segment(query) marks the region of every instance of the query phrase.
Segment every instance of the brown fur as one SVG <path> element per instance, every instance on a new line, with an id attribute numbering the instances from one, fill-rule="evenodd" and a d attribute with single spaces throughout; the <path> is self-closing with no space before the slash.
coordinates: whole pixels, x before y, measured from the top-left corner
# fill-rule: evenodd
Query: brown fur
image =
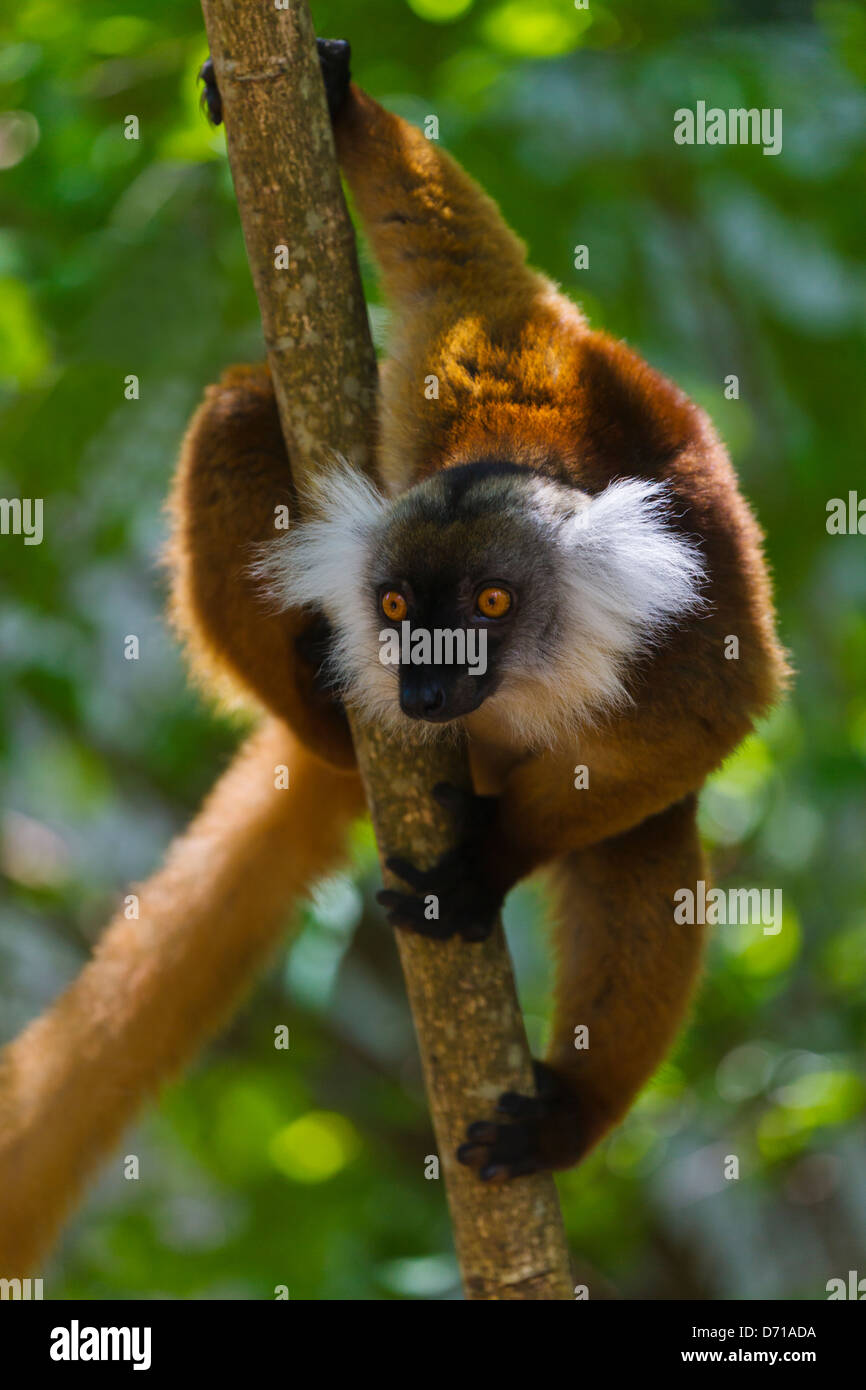
<path id="1" fill-rule="evenodd" d="M 88 966 L 51 1007 L 0 1053 L 0 1277 L 23 1277 L 46 1251 L 70 1205 L 98 1161 L 112 1149 L 141 1104 L 222 1023 L 278 941 L 286 922 L 286 906 L 340 860 L 348 822 L 363 809 L 358 779 L 330 769 L 304 750 L 283 725 L 270 720 L 248 743 L 183 836 L 174 843 L 163 868 L 140 888 L 139 920 L 127 920 L 122 910 L 111 921 Z M 277 791 L 274 780 L 277 765 L 289 766 L 290 787 Z"/>
<path id="2" fill-rule="evenodd" d="M 201 681 L 231 701 L 251 691 L 268 710 L 290 724 L 302 739 L 320 748 L 329 761 L 353 767 L 354 757 L 347 723 L 335 706 L 315 694 L 312 665 L 297 656 L 295 643 L 310 621 L 300 612 L 275 614 L 250 572 L 260 545 L 275 536 L 275 508 L 287 506 L 292 517 L 297 513 L 297 500 L 270 377 L 266 367 L 231 367 L 217 386 L 211 386 L 188 427 L 169 504 L 173 525 L 168 559 L 173 571 L 171 614 Z"/>
<path id="3" fill-rule="evenodd" d="M 523 246 L 503 223 L 495 205 L 438 146 L 354 87 L 335 128 L 339 156 L 394 311 L 391 350 L 381 387 L 379 471 L 387 486 L 397 493 L 436 470 L 493 454 L 596 492 L 623 475 L 665 481 L 672 494 L 679 527 L 700 539 L 709 574 L 709 613 L 687 624 L 642 662 L 632 678 L 633 705 L 588 730 L 579 745 L 515 760 L 505 776 L 497 845 L 508 883 L 557 860 L 567 885 L 562 895 L 556 1014 L 549 1058 L 579 1091 L 587 1145 L 621 1115 L 665 1052 L 684 1013 L 699 965 L 701 931 L 673 926 L 673 890 L 700 877 L 692 794 L 734 748 L 784 687 L 788 669 L 777 641 L 759 529 L 738 490 L 735 475 L 706 415 L 625 345 L 589 329 L 578 310 L 525 263 Z M 206 404 L 188 444 L 187 472 L 206 470 L 195 429 L 208 439 L 223 396 L 236 389 L 232 377 Z M 259 647 L 234 665 L 272 708 L 262 670 L 275 664 Z M 231 644 L 240 614 L 224 625 L 228 605 L 222 598 L 213 610 L 193 615 L 193 625 L 222 626 L 221 646 Z M 573 1049 L 574 1026 L 592 1020 L 591 1045 L 585 1053 Z M 590 768 L 590 787 L 576 792 L 570 770 L 578 760 Z M 495 747 L 472 750 L 477 773 L 498 756 Z M 724 641 L 732 633 L 740 639 L 740 660 L 725 660 Z M 432 374 L 439 380 L 439 399 L 425 399 L 424 382 Z M 224 436 L 220 452 L 227 470 L 235 442 Z M 323 756 L 331 756 L 328 739 L 313 743 Z M 239 608 L 249 598 L 236 590 Z"/>
<path id="4" fill-rule="evenodd" d="M 379 468 L 385 483 L 396 492 L 440 469 L 494 453 L 597 493 L 613 478 L 635 474 L 669 483 L 683 528 L 701 540 L 710 575 L 710 614 L 683 627 L 634 672 L 631 707 L 589 730 L 581 743 L 535 757 L 500 757 L 505 772 L 496 851 L 510 881 L 558 860 L 562 883 L 556 1011 L 549 1060 L 579 1096 L 583 1150 L 618 1119 L 671 1044 L 698 972 L 701 931 L 673 923 L 673 892 L 702 876 L 692 795 L 778 695 L 786 679 L 757 528 L 710 422 L 686 397 L 624 345 L 589 329 L 578 310 L 524 262 L 524 250 L 487 197 L 439 147 L 354 87 L 335 130 L 339 155 L 396 314 L 392 355 L 381 375 Z M 142 889 L 142 922 L 115 921 L 82 978 L 4 1054 L 0 1063 L 0 1273 L 22 1273 L 47 1240 L 94 1160 L 113 1142 L 137 1104 L 214 1027 L 276 935 L 283 903 L 329 863 L 360 800 L 357 778 L 329 772 L 319 758 L 345 766 L 352 754 L 341 716 L 317 697 L 293 643 L 307 619 L 264 607 L 247 570 L 256 544 L 273 536 L 274 506 L 296 500 L 266 369 L 234 368 L 207 395 L 187 434 L 173 496 L 174 617 L 205 677 L 244 692 L 289 723 L 314 754 L 278 752 L 287 735 L 270 724 L 221 784 L 160 875 Z M 271 764 L 290 756 L 297 765 L 291 794 L 270 792 Z M 590 788 L 575 791 L 570 770 L 577 761 L 590 766 Z M 574 1028 L 590 1025 L 589 1051 L 573 1047 Z M 739 636 L 740 660 L 724 660 L 726 635 Z M 439 379 L 439 399 L 425 400 L 424 379 Z M 553 1152 L 551 1162 L 572 1163 L 574 1151 Z"/>
<path id="5" fill-rule="evenodd" d="M 380 400 L 380 472 L 387 485 L 399 492 L 435 470 L 490 455 L 521 463 L 595 493 L 619 476 L 636 476 L 668 483 L 681 529 L 700 538 L 709 574 L 709 613 L 683 626 L 639 666 L 632 680 L 633 705 L 587 731 L 578 750 L 570 747 L 517 761 L 505 777 L 496 851 L 510 881 L 557 860 L 567 885 L 562 897 L 556 1015 L 549 1058 L 579 1091 L 587 1144 L 619 1117 L 667 1049 L 687 1006 L 700 955 L 700 928 L 674 928 L 672 891 L 700 877 L 693 794 L 777 697 L 787 678 L 785 657 L 777 642 L 760 534 L 710 422 L 685 396 L 626 346 L 589 329 L 580 314 L 545 278 L 525 266 L 523 246 L 504 225 L 495 206 L 436 144 L 354 88 L 336 127 L 338 153 L 395 312 L 392 347 Z M 253 653 L 245 668 L 248 681 L 268 700 L 261 657 Z M 591 1046 L 585 1053 L 573 1049 L 574 1026 L 592 1019 Z M 578 760 L 590 768 L 590 787 L 575 791 L 570 770 Z M 733 633 L 740 639 L 740 660 L 725 660 L 724 642 Z M 439 380 L 439 399 L 425 400 L 424 381 L 432 374 Z M 472 759 L 479 768 L 497 754 L 480 748 Z M 188 468 L 205 469 L 199 457 Z"/>

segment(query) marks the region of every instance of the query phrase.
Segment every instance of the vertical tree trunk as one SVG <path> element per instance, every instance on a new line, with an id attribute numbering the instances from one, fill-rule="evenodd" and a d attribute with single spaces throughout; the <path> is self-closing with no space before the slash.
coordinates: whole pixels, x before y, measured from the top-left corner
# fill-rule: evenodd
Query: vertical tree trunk
<path id="1" fill-rule="evenodd" d="M 372 465 L 376 369 L 351 227 L 342 193 L 307 0 L 292 0 L 288 11 L 254 0 L 203 0 L 203 9 L 224 110 L 229 159 L 284 432 L 296 479 L 328 467 L 336 451 L 368 470 Z M 419 1043 L 467 1298 L 476 1299 L 570 1299 L 569 1259 L 554 1183 L 549 1174 L 525 1177 L 499 1187 L 486 1185 L 453 1158 L 468 1121 L 489 1117 L 497 1095 L 505 1089 L 533 1091 L 531 1064 L 505 940 L 500 925 L 485 943 L 435 942 L 398 931 L 398 942 Z M 470 784 L 464 753 L 454 750 L 405 751 L 377 730 L 353 721 L 353 737 L 381 855 L 398 852 L 427 866 L 449 845 L 452 826 L 428 793 L 438 780 Z M 276 248 L 288 247 L 289 269 L 275 269 Z"/>

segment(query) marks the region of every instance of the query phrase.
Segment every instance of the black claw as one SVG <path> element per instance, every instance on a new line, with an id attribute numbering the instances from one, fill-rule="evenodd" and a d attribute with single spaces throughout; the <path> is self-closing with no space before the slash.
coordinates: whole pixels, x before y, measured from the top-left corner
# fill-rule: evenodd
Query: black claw
<path id="1" fill-rule="evenodd" d="M 537 1095 L 508 1091 L 501 1094 L 496 1105 L 496 1113 L 504 1118 L 500 1121 L 476 1120 L 466 1128 L 466 1142 L 459 1146 L 456 1156 L 459 1162 L 476 1170 L 480 1179 L 486 1182 L 497 1182 L 534 1173 L 550 1167 L 569 1166 L 582 1150 L 580 1119 L 574 1098 L 556 1072 L 544 1063 L 534 1062 Z"/>
<path id="2" fill-rule="evenodd" d="M 508 1178 L 510 1175 L 509 1171 L 505 1164 L 497 1163 L 490 1163 L 479 1169 L 479 1178 L 484 1182 L 489 1182 L 502 1181 Z"/>
<path id="3" fill-rule="evenodd" d="M 329 112 L 333 120 L 344 103 L 349 89 L 351 48 L 349 42 L 341 39 L 331 40 L 318 38 L 317 48 L 325 89 Z"/>
<path id="4" fill-rule="evenodd" d="M 447 940 L 453 933 L 453 929 L 441 921 L 434 919 L 430 920 L 425 916 L 424 903 L 418 898 L 391 890 L 381 890 L 377 895 L 377 901 L 387 909 L 387 919 L 389 924 L 435 940 Z"/>
<path id="5" fill-rule="evenodd" d="M 389 890 L 382 890 L 377 896 L 377 901 L 387 909 L 412 921 L 423 921 L 423 904 L 417 899 L 409 895 Z"/>
<path id="6" fill-rule="evenodd" d="M 457 1152 L 458 1161 L 468 1166 L 474 1167 L 485 1181 L 523 1174 L 534 1170 L 540 1165 L 537 1126 L 530 1123 L 515 1122 L 510 1124 L 480 1121 L 470 1125 L 467 1130 L 467 1142 L 460 1146 Z"/>
<path id="7" fill-rule="evenodd" d="M 488 834 L 492 817 L 496 814 L 497 798 L 477 796 L 474 792 L 443 782 L 432 788 L 435 799 L 453 814 L 457 829 L 457 844 L 428 869 L 422 870 L 404 857 L 395 854 L 387 859 L 385 867 L 411 887 L 420 898 L 436 897 L 441 923 L 427 922 L 422 913 L 406 911 L 406 899 L 402 899 L 402 917 L 410 919 L 414 928 L 435 939 L 447 939 L 456 934 L 468 942 L 478 942 L 487 938 L 494 927 L 504 894 L 499 882 L 493 882 L 489 871 L 490 853 Z M 397 900 L 379 898 L 385 905 L 397 909 Z"/>
<path id="8" fill-rule="evenodd" d="M 497 1113 L 517 1118 L 522 1118 L 534 1113 L 538 1108 L 538 1099 L 515 1092 L 505 1092 L 499 1098 L 496 1108 Z"/>
<path id="9" fill-rule="evenodd" d="M 478 1143 L 491 1143 L 495 1141 L 498 1127 L 494 1123 L 485 1121 L 478 1121 L 469 1125 L 466 1132 L 468 1141 Z"/>
<path id="10" fill-rule="evenodd" d="M 223 116 L 221 98 L 217 84 L 212 57 L 209 56 L 202 65 L 197 78 L 204 84 L 201 96 L 201 104 L 211 124 L 217 126 L 221 124 Z"/>
<path id="11" fill-rule="evenodd" d="M 347 40 L 317 39 L 317 50 L 330 114 L 333 120 L 344 104 L 350 86 L 350 66 L 351 48 Z M 222 102 L 216 79 L 212 57 L 208 56 L 202 66 L 197 77 L 204 83 L 201 102 L 210 122 L 215 126 L 221 125 L 223 118 Z"/>
<path id="12" fill-rule="evenodd" d="M 408 860 L 399 856 L 391 856 L 386 859 L 386 867 L 393 873 L 418 891 L 423 892 L 428 876 L 424 871 L 420 870 Z"/>
<path id="13" fill-rule="evenodd" d="M 518 1123 L 491 1125 L 478 1121 L 477 1130 L 474 1124 L 467 1129 L 468 1140 L 457 1148 L 456 1158 L 461 1164 L 475 1169 L 481 1181 L 501 1181 L 539 1171 L 544 1166 L 538 1146 L 537 1125 Z"/>

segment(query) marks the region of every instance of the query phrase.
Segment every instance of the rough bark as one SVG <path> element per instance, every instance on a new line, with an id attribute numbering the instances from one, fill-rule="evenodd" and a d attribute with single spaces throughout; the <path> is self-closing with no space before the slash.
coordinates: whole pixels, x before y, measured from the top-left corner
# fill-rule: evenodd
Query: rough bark
<path id="1" fill-rule="evenodd" d="M 328 467 L 335 451 L 369 468 L 374 427 L 376 368 L 351 227 L 342 193 L 307 0 L 292 0 L 288 11 L 252 0 L 202 0 L 224 110 L 229 159 L 286 440 L 296 477 Z M 466 1295 L 470 1299 L 570 1299 L 569 1259 L 554 1183 L 549 1175 L 526 1177 L 502 1186 L 487 1186 L 453 1159 L 468 1122 L 490 1117 L 498 1094 L 505 1089 L 532 1091 L 531 1064 L 507 948 L 500 926 L 486 943 L 432 942 L 398 931 L 398 942 L 419 1043 Z M 449 845 L 453 827 L 428 792 L 441 779 L 469 785 L 465 755 L 456 750 L 403 751 L 379 731 L 353 722 L 353 736 L 381 855 L 399 852 L 427 866 Z M 289 247 L 290 269 L 275 270 L 275 247 Z"/>

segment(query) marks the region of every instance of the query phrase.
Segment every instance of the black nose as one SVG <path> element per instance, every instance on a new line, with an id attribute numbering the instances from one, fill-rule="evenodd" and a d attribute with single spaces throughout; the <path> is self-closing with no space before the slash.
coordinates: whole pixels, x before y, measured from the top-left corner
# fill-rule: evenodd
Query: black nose
<path id="1" fill-rule="evenodd" d="M 443 716 L 446 699 L 445 691 L 441 682 L 435 679 L 427 678 L 417 681 L 404 681 L 401 686 L 400 702 L 402 711 L 409 717 L 436 721 Z"/>

